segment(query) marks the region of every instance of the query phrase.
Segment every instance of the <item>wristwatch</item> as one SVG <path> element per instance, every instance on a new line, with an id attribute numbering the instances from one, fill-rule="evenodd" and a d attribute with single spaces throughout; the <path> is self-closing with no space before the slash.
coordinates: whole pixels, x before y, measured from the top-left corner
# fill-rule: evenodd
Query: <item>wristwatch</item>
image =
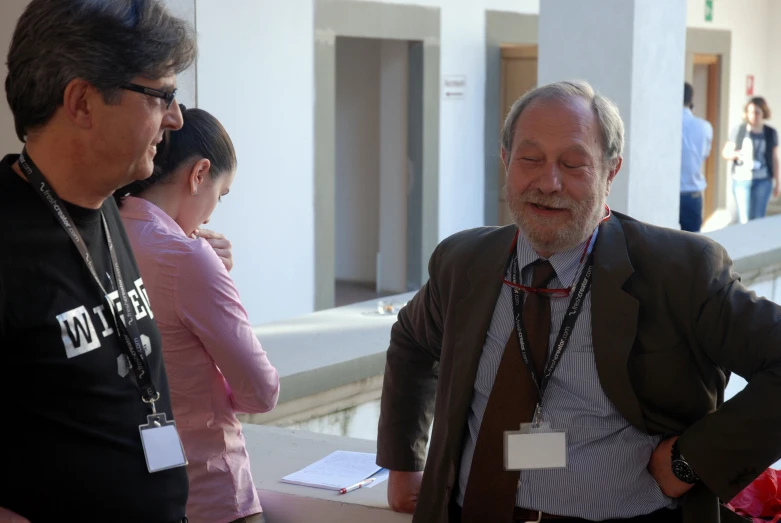
<path id="1" fill-rule="evenodd" d="M 698 483 L 699 479 L 681 453 L 676 440 L 672 447 L 672 470 L 675 476 L 681 481 L 688 484 L 693 484 Z"/>

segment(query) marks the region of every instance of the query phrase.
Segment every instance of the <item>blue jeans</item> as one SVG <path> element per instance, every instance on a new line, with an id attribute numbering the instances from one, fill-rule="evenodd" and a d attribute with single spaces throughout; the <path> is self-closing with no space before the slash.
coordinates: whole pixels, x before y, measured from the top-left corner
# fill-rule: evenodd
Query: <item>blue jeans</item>
<path id="1" fill-rule="evenodd" d="M 769 178 L 749 180 L 733 180 L 733 192 L 736 200 L 739 219 L 740 223 L 746 223 L 751 220 L 762 218 L 766 215 L 767 208 L 773 188 L 773 179 Z"/>
<path id="2" fill-rule="evenodd" d="M 682 231 L 699 232 L 702 224 L 703 200 L 703 192 L 685 192 L 680 194 L 680 209 L 679 220 Z"/>

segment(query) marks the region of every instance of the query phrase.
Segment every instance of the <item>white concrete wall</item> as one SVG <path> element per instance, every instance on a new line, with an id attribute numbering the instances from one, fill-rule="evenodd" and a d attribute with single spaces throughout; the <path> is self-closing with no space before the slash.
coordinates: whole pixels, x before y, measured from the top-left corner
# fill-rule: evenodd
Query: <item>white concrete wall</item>
<path id="1" fill-rule="evenodd" d="M 4 82 L 8 72 L 6 64 L 8 52 L 14 28 L 18 19 L 21 15 L 29 0 L 4 0 L 0 5 L 0 91 L 2 95 L 0 102 L 0 156 L 10 153 L 19 153 L 23 146 L 16 136 L 12 114 L 8 106 L 4 86 Z"/>
<path id="2" fill-rule="evenodd" d="M 164 0 L 176 12 L 194 1 L 201 56 L 198 62 L 198 105 L 218 115 L 231 133 L 238 148 L 240 165 L 235 190 L 216 212 L 213 226 L 225 232 L 234 243 L 237 264 L 233 274 L 252 321 L 258 323 L 312 311 L 314 289 L 313 140 L 313 0 L 230 0 Z M 382 0 L 386 2 L 441 7 L 441 73 L 467 76 L 466 100 L 440 104 L 440 179 L 439 236 L 444 237 L 457 230 L 483 224 L 483 157 L 497 152 L 485 150 L 483 138 L 485 63 L 484 43 L 485 9 L 538 14 L 540 0 Z M 702 0 L 688 0 L 687 24 L 692 27 L 728 29 L 734 32 L 729 126 L 737 124 L 743 103 L 745 74 L 756 74 L 756 92 L 765 94 L 781 119 L 781 69 L 773 61 L 773 50 L 781 46 L 781 33 L 773 30 L 781 19 L 781 2 L 774 0 L 716 0 L 713 23 L 704 21 Z M 4 79 L 4 61 L 13 27 L 27 0 L 3 0 L 0 4 L 0 80 Z M 4 98 L 0 103 L 0 149 L 3 153 L 20 150 Z M 183 92 L 180 101 L 190 96 Z"/>
<path id="3" fill-rule="evenodd" d="M 380 97 L 380 58 L 381 40 L 339 37 L 336 44 L 336 237 L 336 260 L 335 275 L 338 280 L 372 282 L 376 281 L 376 255 L 379 249 L 379 213 Z"/>
<path id="4" fill-rule="evenodd" d="M 485 10 L 494 10 L 525 13 L 536 13 L 539 9 L 539 0 L 384 0 L 380 3 L 387 3 L 439 7 L 441 11 L 440 67 L 441 75 L 460 75 L 466 77 L 466 95 L 464 100 L 441 101 L 440 112 L 439 202 L 439 238 L 443 238 L 463 229 L 484 225 L 484 154 L 498 154 L 498 150 L 485 151 L 484 143 L 485 69 Z"/>
<path id="5" fill-rule="evenodd" d="M 653 224 L 677 228 L 680 184 L 681 101 L 685 55 L 685 12 L 680 0 L 660 0 L 650 3 L 645 0 L 593 0 L 589 2 L 570 2 L 566 0 L 550 0 L 541 5 L 538 78 L 540 84 L 573 79 L 586 79 L 598 91 L 615 102 L 619 109 L 625 126 L 626 140 L 621 171 L 613 184 L 608 202 L 612 208 Z"/>
<path id="6" fill-rule="evenodd" d="M 183 104 L 187 107 L 197 107 L 197 85 L 196 78 L 197 62 L 177 76 L 177 102 Z M 172 14 L 185 20 L 194 28 L 195 26 L 195 6 L 196 0 L 163 0 L 166 5 Z"/>
<path id="7" fill-rule="evenodd" d="M 767 81 L 765 94 L 772 109 L 775 113 L 771 124 L 778 129 L 781 128 L 781 67 L 777 58 L 779 50 L 781 50 L 781 31 L 778 30 L 781 23 L 781 4 L 778 0 L 768 1 L 768 15 L 765 21 L 768 33 L 766 67 L 759 73 Z"/>
<path id="8" fill-rule="evenodd" d="M 705 2 L 698 0 L 687 0 L 687 26 L 708 29 L 724 29 L 732 31 L 732 46 L 730 80 L 730 93 L 728 123 L 730 130 L 740 123 L 744 104 L 747 100 L 745 86 L 746 76 L 752 73 L 755 77 L 754 95 L 766 96 L 770 105 L 781 112 L 781 70 L 773 60 L 781 43 L 781 36 L 777 35 L 778 24 L 781 20 L 781 3 L 776 0 L 718 0 L 714 2 L 713 22 L 706 22 L 704 18 Z M 724 144 L 713 144 L 720 151 Z"/>
<path id="9" fill-rule="evenodd" d="M 230 194 L 217 209 L 211 226 L 225 234 L 233 242 L 236 265 L 232 272 L 251 322 L 256 323 L 312 312 L 314 299 L 314 188 L 313 167 L 314 99 L 314 16 L 312 0 L 230 0 L 196 0 L 196 20 L 200 51 L 197 72 L 199 106 L 215 114 L 230 133 L 238 154 L 238 173 Z"/>

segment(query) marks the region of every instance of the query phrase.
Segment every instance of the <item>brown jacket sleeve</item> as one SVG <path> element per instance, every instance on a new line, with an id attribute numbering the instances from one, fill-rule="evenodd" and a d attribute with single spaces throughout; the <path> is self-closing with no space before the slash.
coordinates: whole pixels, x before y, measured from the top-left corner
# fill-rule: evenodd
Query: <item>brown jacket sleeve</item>
<path id="1" fill-rule="evenodd" d="M 722 246 L 711 243 L 705 249 L 703 258 L 691 289 L 695 333 L 704 351 L 714 364 L 745 378 L 749 382 L 744 390 L 690 427 L 680 438 L 680 451 L 707 486 L 723 500 L 730 500 L 768 467 L 781 458 L 781 347 L 781 307 L 747 290 L 732 270 L 732 263 Z"/>
<path id="2" fill-rule="evenodd" d="M 377 464 L 392 470 L 403 471 L 423 471 L 425 460 L 425 450 L 434 410 L 442 336 L 443 316 L 436 278 L 440 248 L 436 249 L 429 261 L 429 280 L 408 304 L 400 312 L 397 321 L 392 328 L 386 363 L 382 394 L 378 436 Z"/>

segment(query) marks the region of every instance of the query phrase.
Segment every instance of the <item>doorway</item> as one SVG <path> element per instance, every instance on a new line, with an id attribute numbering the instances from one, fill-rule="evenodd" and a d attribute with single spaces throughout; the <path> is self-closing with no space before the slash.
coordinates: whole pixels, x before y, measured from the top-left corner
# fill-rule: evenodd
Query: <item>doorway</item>
<path id="1" fill-rule="evenodd" d="M 335 307 L 336 280 L 358 283 L 362 288 L 361 294 L 344 300 L 359 301 L 375 288 L 373 295 L 417 289 L 425 282 L 428 259 L 438 243 L 439 147 L 440 12 L 438 8 L 345 0 L 315 0 L 314 45 L 315 78 L 314 175 L 314 309 L 319 310 Z M 342 48 L 351 38 L 353 49 L 377 39 L 381 55 L 396 44 L 396 57 L 407 56 L 407 105 L 395 103 L 391 112 L 382 102 L 381 116 L 374 110 L 367 115 L 343 113 L 344 107 L 352 107 L 343 96 L 339 112 L 347 119 L 338 125 L 343 128 L 350 117 L 358 125 L 367 125 L 361 117 L 371 117 L 380 122 L 378 134 L 371 131 L 380 156 L 374 163 L 365 157 L 358 162 L 337 157 L 337 106 L 337 40 Z M 337 192 L 337 161 L 340 165 L 369 167 L 361 172 L 370 180 L 359 179 L 359 183 L 379 187 L 379 194 L 373 192 L 357 195 L 342 179 L 340 187 L 353 191 L 346 197 L 343 190 Z M 349 216 L 350 225 L 362 235 L 367 228 L 379 237 L 366 243 L 370 248 L 360 248 L 349 244 L 352 239 L 342 234 L 337 242 L 337 206 L 355 206 L 340 210 L 340 221 Z M 375 100 L 384 100 L 385 69 L 368 66 L 376 80 L 358 78 L 358 82 L 364 89 L 369 84 L 381 86 L 379 95 L 364 95 Z M 337 245 L 344 245 L 345 240 L 356 258 L 348 261 L 349 271 L 337 269 Z M 406 206 L 406 224 L 402 222 L 403 208 L 398 199 L 385 197 L 388 191 L 397 197 L 404 186 L 407 191 L 401 199 Z M 363 153 L 342 143 L 340 149 L 358 155 Z M 391 76 L 400 83 L 399 61 Z M 349 74 L 361 76 L 360 67 L 355 66 Z M 407 152 L 400 153 L 406 131 Z M 368 228 L 357 222 L 364 218 L 369 219 Z M 374 210 L 361 199 L 376 203 Z M 341 70 L 351 69 L 342 59 Z M 354 259 L 360 260 L 360 271 L 355 268 Z M 395 172 L 397 177 L 384 176 L 384 172 Z M 400 122 L 405 116 L 407 123 L 406 130 Z M 393 131 L 385 124 L 394 121 Z M 405 277 L 401 276 L 401 267 L 406 267 Z M 385 145 L 389 140 L 395 144 L 394 148 Z M 400 271 L 390 276 L 391 268 Z M 399 289 L 398 282 L 403 280 L 405 285 Z M 386 180 L 392 188 L 386 190 Z M 374 252 L 373 263 L 369 250 Z"/>
<path id="2" fill-rule="evenodd" d="M 508 113 L 514 102 L 527 92 L 535 87 L 537 83 L 538 59 L 538 47 L 534 45 L 502 45 L 501 50 L 501 84 L 500 105 L 498 109 L 500 116 L 501 128 Z M 498 205 L 498 226 L 507 225 L 514 222 L 506 201 L 505 185 L 506 175 L 504 164 L 500 160 L 497 174 L 499 178 L 498 183 L 499 190 Z"/>
<path id="3" fill-rule="evenodd" d="M 410 183 L 408 141 L 410 126 L 408 119 L 410 68 L 410 42 L 399 40 L 349 37 L 336 37 L 335 182 L 335 244 L 334 305 L 340 306 L 405 292 L 407 288 L 409 211 L 408 197 L 417 187 Z M 413 79 L 421 80 L 419 75 L 412 75 Z"/>
<path id="4" fill-rule="evenodd" d="M 504 11 L 495 11 L 487 10 L 486 15 L 486 70 L 484 112 L 485 116 L 484 127 L 485 158 L 484 165 L 484 213 L 485 225 L 494 226 L 507 223 L 509 219 L 504 196 L 505 176 L 500 154 L 500 137 L 503 123 L 512 103 L 525 92 L 536 84 L 537 78 L 536 52 L 538 39 L 538 16 Z"/>
<path id="5" fill-rule="evenodd" d="M 718 158 L 721 149 L 721 145 L 718 140 L 719 135 L 720 80 L 721 74 L 721 60 L 718 54 L 695 54 L 693 60 L 693 68 L 692 85 L 694 89 L 694 107 L 693 112 L 697 117 L 707 120 L 713 128 L 713 141 L 710 154 L 704 164 L 704 173 L 707 185 L 703 198 L 703 222 L 708 221 L 713 215 L 717 207 L 716 195 Z"/>

